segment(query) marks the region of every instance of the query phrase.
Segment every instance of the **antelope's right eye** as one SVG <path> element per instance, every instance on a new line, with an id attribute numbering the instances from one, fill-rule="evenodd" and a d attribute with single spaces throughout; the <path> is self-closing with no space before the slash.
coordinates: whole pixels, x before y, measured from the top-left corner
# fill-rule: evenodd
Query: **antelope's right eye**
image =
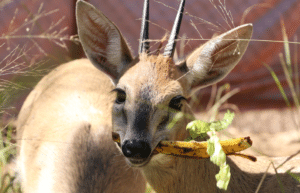
<path id="1" fill-rule="evenodd" d="M 169 107 L 178 111 L 180 111 L 182 106 L 182 100 L 186 100 L 186 98 L 180 95 L 178 96 L 177 96 L 173 98 L 172 99 L 169 104 Z"/>
<path id="2" fill-rule="evenodd" d="M 113 91 L 117 92 L 115 103 L 120 104 L 124 103 L 126 100 L 126 95 L 125 91 L 124 91 L 120 89 L 114 89 Z"/>

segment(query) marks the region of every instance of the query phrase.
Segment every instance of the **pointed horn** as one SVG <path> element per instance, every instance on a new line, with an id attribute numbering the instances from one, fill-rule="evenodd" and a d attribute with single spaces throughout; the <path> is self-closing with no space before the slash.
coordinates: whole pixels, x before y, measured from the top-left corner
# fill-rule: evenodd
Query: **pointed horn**
<path id="1" fill-rule="evenodd" d="M 166 57 L 173 57 L 174 51 L 176 45 L 176 41 L 175 41 L 179 32 L 182 18 L 184 10 L 185 0 L 181 0 L 180 6 L 178 10 L 174 24 L 171 32 L 170 37 L 164 51 L 164 54 L 162 54 Z"/>
<path id="2" fill-rule="evenodd" d="M 149 0 L 145 0 L 144 2 L 143 15 L 141 29 L 140 37 L 139 48 L 139 53 L 148 52 L 149 48 L 149 42 L 147 42 L 147 41 L 149 37 Z"/>

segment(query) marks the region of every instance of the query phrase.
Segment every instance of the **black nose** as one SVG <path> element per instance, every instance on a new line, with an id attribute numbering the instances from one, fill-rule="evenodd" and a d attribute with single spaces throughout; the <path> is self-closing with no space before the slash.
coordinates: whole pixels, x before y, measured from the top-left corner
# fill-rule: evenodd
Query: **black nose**
<path id="1" fill-rule="evenodd" d="M 122 146 L 122 151 L 124 155 L 125 156 L 129 158 L 148 158 L 151 152 L 150 144 L 147 142 L 140 140 L 126 140 Z"/>

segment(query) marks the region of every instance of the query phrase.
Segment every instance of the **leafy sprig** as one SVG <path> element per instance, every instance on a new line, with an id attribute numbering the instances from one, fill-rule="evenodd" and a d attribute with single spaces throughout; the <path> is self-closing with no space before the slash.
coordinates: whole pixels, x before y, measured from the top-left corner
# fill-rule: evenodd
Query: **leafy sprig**
<path id="1" fill-rule="evenodd" d="M 220 167 L 220 169 L 219 173 L 215 175 L 217 182 L 217 187 L 221 189 L 227 190 L 231 175 L 229 165 L 227 165 L 226 160 L 226 155 L 223 150 L 219 139 L 216 134 L 217 131 L 220 131 L 226 129 L 232 122 L 235 114 L 228 111 L 225 114 L 223 119 L 219 121 L 210 122 L 200 121 L 202 120 L 197 120 L 190 122 L 187 126 L 187 131 L 188 129 L 192 140 L 204 134 L 205 136 L 207 132 L 211 132 L 211 136 L 209 140 L 207 141 L 208 143 L 207 152 L 210 156 L 210 161 Z"/>

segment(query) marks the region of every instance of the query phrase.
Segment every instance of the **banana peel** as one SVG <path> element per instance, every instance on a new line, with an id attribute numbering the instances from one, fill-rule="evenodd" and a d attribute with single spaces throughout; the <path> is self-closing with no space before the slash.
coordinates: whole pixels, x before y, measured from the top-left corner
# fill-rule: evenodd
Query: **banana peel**
<path id="1" fill-rule="evenodd" d="M 206 142 L 200 142 L 192 141 L 188 142 L 180 141 L 161 141 L 157 146 L 154 151 L 153 154 L 160 153 L 170 155 L 178 157 L 190 158 L 199 159 L 207 158 L 211 157 L 207 154 L 207 149 L 208 143 Z M 255 162 L 256 158 L 253 156 L 237 153 L 238 152 L 242 151 L 252 146 L 252 140 L 248 137 L 244 137 L 242 138 L 230 139 L 228 140 L 220 141 L 223 150 L 226 155 L 233 155 L 242 157 L 250 160 Z M 120 140 L 118 135 L 114 133 L 113 134 L 113 141 L 120 143 Z"/>

